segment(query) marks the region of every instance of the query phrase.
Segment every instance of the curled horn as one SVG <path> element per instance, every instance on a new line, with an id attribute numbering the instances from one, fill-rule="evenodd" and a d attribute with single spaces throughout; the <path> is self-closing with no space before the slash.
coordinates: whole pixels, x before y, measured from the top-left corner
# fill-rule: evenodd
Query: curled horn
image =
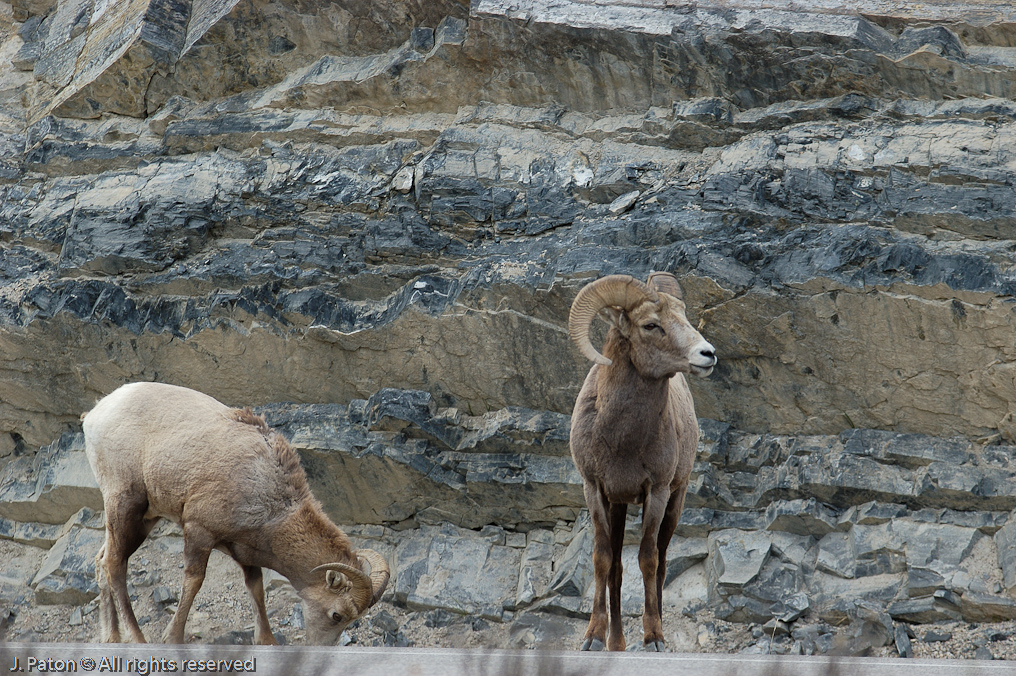
<path id="1" fill-rule="evenodd" d="M 372 594 L 371 605 L 375 604 L 379 601 L 387 586 L 390 576 L 390 571 L 388 563 L 382 555 L 375 551 L 370 549 L 357 550 L 357 555 L 361 560 L 361 564 L 366 563 L 369 567 L 369 578 L 372 584 Z"/>
<path id="2" fill-rule="evenodd" d="M 352 586 L 351 593 L 355 605 L 361 614 L 372 605 L 373 591 L 371 578 L 360 569 L 349 565 L 335 562 L 321 565 L 314 568 L 311 572 L 315 572 L 320 570 L 340 572 L 348 578 Z"/>
<path id="3" fill-rule="evenodd" d="M 647 283 L 654 291 L 665 293 L 683 301 L 683 292 L 676 278 L 673 274 L 666 272 L 654 272 L 649 275 Z"/>
<path id="4" fill-rule="evenodd" d="M 628 311 L 643 301 L 657 302 L 659 299 L 655 291 L 644 283 L 627 275 L 611 275 L 592 282 L 581 289 L 573 302 L 569 317 L 569 334 L 584 356 L 598 364 L 609 366 L 612 362 L 597 351 L 592 345 L 589 338 L 589 331 L 592 320 L 599 311 L 607 307 L 619 307 Z"/>

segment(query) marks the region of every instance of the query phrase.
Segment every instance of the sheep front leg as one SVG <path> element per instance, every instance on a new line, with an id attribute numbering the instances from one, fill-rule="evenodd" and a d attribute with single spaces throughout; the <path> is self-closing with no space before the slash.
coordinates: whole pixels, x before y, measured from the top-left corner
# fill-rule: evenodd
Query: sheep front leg
<path id="1" fill-rule="evenodd" d="M 270 627 L 265 604 L 262 568 L 255 566 L 241 565 L 244 574 L 245 584 L 253 600 L 255 617 L 255 644 L 262 645 L 277 645 Z"/>
<path id="2" fill-rule="evenodd" d="M 643 521 L 642 536 L 639 553 L 639 564 L 643 577 L 645 600 L 643 617 L 644 639 L 644 646 L 647 651 L 664 651 L 665 643 L 663 635 L 661 608 L 661 595 L 658 590 L 659 560 L 658 542 L 661 524 L 665 516 L 670 499 L 670 492 L 667 487 L 650 489 L 646 496 L 643 509 Z"/>
<path id="3" fill-rule="evenodd" d="M 667 551 L 677 526 L 682 511 L 687 489 L 687 483 L 681 485 L 672 491 L 665 515 L 660 527 L 658 538 L 657 599 L 659 605 L 662 610 L 662 592 L 666 581 Z"/>
<path id="4" fill-rule="evenodd" d="M 581 650 L 602 650 L 606 642 L 607 624 L 606 588 L 611 565 L 611 551 L 607 500 L 597 488 L 587 481 L 584 487 L 585 496 L 593 527 L 594 542 L 593 546 L 594 590 L 593 608 Z"/>
<path id="5" fill-rule="evenodd" d="M 623 574 L 622 555 L 627 512 L 627 503 L 610 504 L 609 513 L 609 518 L 611 561 L 608 580 L 609 598 L 609 627 L 608 646 L 609 650 L 625 651 L 626 643 L 624 638 L 621 608 L 621 591 Z"/>
<path id="6" fill-rule="evenodd" d="M 195 597 L 203 583 L 210 554 L 215 545 L 214 537 L 202 528 L 186 524 L 184 528 L 184 557 L 185 561 L 183 589 L 176 613 L 164 632 L 163 642 L 180 644 L 185 643 L 185 625 Z"/>

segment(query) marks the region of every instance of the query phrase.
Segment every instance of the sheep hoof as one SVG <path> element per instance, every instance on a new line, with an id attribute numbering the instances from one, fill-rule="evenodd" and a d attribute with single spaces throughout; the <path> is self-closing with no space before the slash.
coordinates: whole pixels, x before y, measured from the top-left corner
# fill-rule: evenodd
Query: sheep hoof
<path id="1" fill-rule="evenodd" d="M 646 642 L 644 646 L 644 650 L 648 652 L 665 652 L 665 644 L 663 640 L 651 640 Z"/>
<path id="2" fill-rule="evenodd" d="M 602 651 L 604 647 L 603 641 L 599 639 L 590 637 L 591 638 L 586 638 L 581 647 L 581 651 Z"/>

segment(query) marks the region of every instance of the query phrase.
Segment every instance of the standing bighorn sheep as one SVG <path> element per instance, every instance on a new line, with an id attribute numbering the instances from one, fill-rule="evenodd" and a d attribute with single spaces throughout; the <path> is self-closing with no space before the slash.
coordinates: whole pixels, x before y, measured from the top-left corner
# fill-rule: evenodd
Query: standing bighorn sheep
<path id="1" fill-rule="evenodd" d="M 584 492 L 594 530 L 594 599 L 591 617 L 582 646 L 583 650 L 625 650 L 621 614 L 622 548 L 628 504 L 643 504 L 642 535 L 638 558 L 645 589 L 643 621 L 645 649 L 655 651 L 664 650 L 661 610 L 667 548 L 680 516 L 696 451 L 699 432 L 692 397 L 683 373 L 707 377 L 717 361 L 714 349 L 688 322 L 678 280 L 668 273 L 652 273 L 647 284 L 626 275 L 612 275 L 584 286 L 573 302 L 569 318 L 569 333 L 584 355 L 594 362 L 577 397 L 572 418 L 570 443 L 573 459 L 584 481 Z M 601 355 L 589 341 L 591 319 L 605 311 L 611 324 Z M 609 639 L 605 592 L 609 585 Z"/>
<path id="2" fill-rule="evenodd" d="M 184 643 L 186 618 L 203 580 L 211 549 L 220 549 L 238 562 L 255 606 L 257 644 L 275 644 L 266 613 L 261 567 L 271 568 L 288 578 L 304 603 L 308 642 L 333 644 L 345 627 L 378 601 L 389 580 L 389 564 L 373 550 L 354 550 L 347 536 L 326 517 L 310 491 L 297 454 L 250 409 L 234 410 L 201 393 L 180 387 L 156 383 L 132 383 L 116 389 L 83 416 L 86 453 L 103 496 L 106 522 L 106 539 L 96 558 L 103 636 L 106 642 L 120 642 L 120 618 L 134 642 L 146 641 L 131 606 L 127 586 L 127 562 L 162 516 L 177 522 L 183 528 L 185 561 L 183 591 L 175 614 L 163 635 L 164 642 Z"/>

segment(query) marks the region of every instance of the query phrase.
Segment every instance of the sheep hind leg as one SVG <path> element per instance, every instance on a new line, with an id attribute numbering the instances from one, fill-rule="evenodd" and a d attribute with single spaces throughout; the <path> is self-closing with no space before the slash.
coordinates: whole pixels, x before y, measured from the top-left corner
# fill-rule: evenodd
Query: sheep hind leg
<path id="1" fill-rule="evenodd" d="M 204 582 L 208 559 L 216 543 L 212 534 L 199 527 L 187 523 L 184 527 L 184 575 L 183 588 L 177 610 L 163 634 L 163 642 L 181 644 L 185 643 L 185 625 L 195 597 Z"/>
<path id="2" fill-rule="evenodd" d="M 643 519 L 642 536 L 639 553 L 639 565 L 643 576 L 645 605 L 643 614 L 644 646 L 647 651 L 664 651 L 665 643 L 663 635 L 661 609 L 661 596 L 659 592 L 657 580 L 659 573 L 659 555 L 658 542 L 661 524 L 665 516 L 670 496 L 670 490 L 647 490 L 643 510 Z"/>
<path id="3" fill-rule="evenodd" d="M 105 639 L 110 642 L 119 642 L 121 638 L 119 623 L 122 618 L 132 641 L 139 643 L 146 643 L 131 604 L 127 587 L 127 566 L 129 557 L 139 548 L 146 538 L 151 526 L 144 518 L 148 506 L 146 497 L 126 494 L 112 497 L 104 502 L 106 517 L 106 537 L 97 559 L 97 581 L 100 587 L 100 604 L 106 599 L 108 610 L 103 611 Z"/>
<path id="4" fill-rule="evenodd" d="M 95 560 L 96 580 L 99 591 L 100 624 L 101 628 L 100 641 L 108 643 L 121 643 L 121 635 L 119 629 L 119 620 L 108 578 L 105 572 L 105 559 L 106 545 L 104 544 L 97 554 Z"/>
<path id="5" fill-rule="evenodd" d="M 609 626 L 608 649 L 612 651 L 625 651 L 626 645 L 623 630 L 621 607 L 621 591 L 623 572 L 622 557 L 624 536 L 627 512 L 627 504 L 611 504 L 609 510 L 609 518 L 611 557 L 611 563 L 608 578 L 609 600 Z"/>
<path id="6" fill-rule="evenodd" d="M 266 609 L 262 569 L 257 566 L 240 565 L 244 573 L 245 585 L 253 600 L 255 619 L 255 631 L 254 642 L 258 645 L 277 645 L 270 627 Z"/>
<path id="7" fill-rule="evenodd" d="M 606 588 L 611 562 L 610 539 L 607 509 L 609 503 L 598 489 L 587 482 L 585 488 L 585 495 L 593 527 L 594 542 L 593 546 L 594 590 L 593 606 L 589 623 L 581 647 L 583 651 L 598 651 L 603 649 L 606 639 L 607 625 Z"/>

